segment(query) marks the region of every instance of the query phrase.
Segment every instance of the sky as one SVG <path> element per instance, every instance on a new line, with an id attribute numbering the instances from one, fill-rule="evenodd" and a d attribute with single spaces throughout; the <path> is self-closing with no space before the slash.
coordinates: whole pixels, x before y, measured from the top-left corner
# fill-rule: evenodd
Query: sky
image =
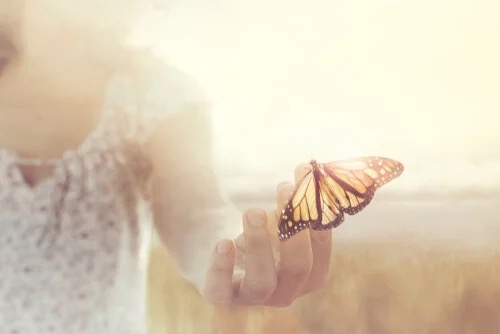
<path id="1" fill-rule="evenodd" d="M 367 155 L 381 155 L 401 161 L 406 166 L 402 177 L 379 189 L 379 203 L 405 202 L 415 213 L 419 205 L 468 208 L 468 214 L 485 212 L 480 203 L 488 202 L 490 214 L 479 219 L 486 223 L 500 223 L 500 135 L 500 22 L 497 16 L 500 6 L 498 1 L 424 0 L 420 1 L 368 0 L 344 1 L 320 0 L 303 1 L 291 0 L 174 0 L 161 34 L 158 50 L 166 59 L 196 78 L 213 102 L 216 156 L 217 168 L 230 192 L 244 204 L 272 203 L 277 182 L 292 179 L 295 165 L 313 158 L 323 162 Z M 449 219 L 439 209 L 441 220 L 455 223 L 456 219 Z M 437 221 L 436 215 L 429 214 L 428 221 Z M 466 225 L 465 215 L 457 216 Z M 373 209 L 371 215 L 381 210 Z"/>

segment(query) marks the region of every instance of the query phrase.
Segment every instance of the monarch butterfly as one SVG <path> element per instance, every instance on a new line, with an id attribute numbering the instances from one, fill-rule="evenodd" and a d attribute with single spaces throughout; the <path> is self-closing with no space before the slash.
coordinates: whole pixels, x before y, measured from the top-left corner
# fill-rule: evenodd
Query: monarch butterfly
<path id="1" fill-rule="evenodd" d="M 278 227 L 278 236 L 282 243 L 304 229 L 325 230 L 338 227 L 344 220 L 344 212 L 350 215 L 357 214 L 369 204 L 378 188 L 401 175 L 404 169 L 400 162 L 387 158 L 371 156 L 354 159 L 332 162 L 321 164 L 315 160 L 311 160 L 309 170 L 298 183 L 284 207 L 279 218 Z"/>

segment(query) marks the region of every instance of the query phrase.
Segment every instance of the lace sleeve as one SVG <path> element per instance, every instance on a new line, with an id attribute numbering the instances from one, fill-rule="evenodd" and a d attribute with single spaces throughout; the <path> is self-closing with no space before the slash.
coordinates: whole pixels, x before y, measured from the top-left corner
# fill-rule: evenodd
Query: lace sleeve
<path id="1" fill-rule="evenodd" d="M 190 108 L 198 108 L 208 104 L 208 99 L 202 92 L 202 90 L 196 81 L 189 75 L 173 67 L 169 67 L 162 73 L 153 76 L 150 88 L 145 92 L 142 107 L 140 107 L 142 114 L 138 123 L 139 128 L 138 130 L 139 140 L 145 141 L 154 130 L 156 125 L 164 120 L 171 115 Z"/>
<path id="2" fill-rule="evenodd" d="M 196 80 L 188 74 L 172 66 L 161 64 L 161 65 L 145 71 L 138 75 L 116 75 L 108 93 L 108 104 L 111 108 L 120 111 L 113 117 L 117 124 L 113 125 L 125 137 L 144 144 L 154 131 L 157 125 L 179 112 L 191 108 L 203 108 L 210 103 L 207 97 Z"/>

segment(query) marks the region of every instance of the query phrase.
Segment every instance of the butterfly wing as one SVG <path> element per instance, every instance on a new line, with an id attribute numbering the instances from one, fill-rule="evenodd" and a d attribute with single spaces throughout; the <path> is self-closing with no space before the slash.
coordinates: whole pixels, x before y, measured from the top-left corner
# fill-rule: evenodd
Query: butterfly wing
<path id="1" fill-rule="evenodd" d="M 322 219 L 311 225 L 311 228 L 318 230 L 325 230 L 337 227 L 344 221 L 344 210 L 338 196 L 343 190 L 331 177 L 322 173 L 318 173 L 318 181 L 320 204 L 322 215 Z M 320 166 L 320 172 L 322 169 Z"/>
<path id="2" fill-rule="evenodd" d="M 285 241 L 302 230 L 312 227 L 310 226 L 317 223 L 322 220 L 322 211 L 320 210 L 319 193 L 319 186 L 313 170 L 311 169 L 298 183 L 284 207 L 278 222 L 278 236 L 281 241 Z"/>
<path id="3" fill-rule="evenodd" d="M 336 227 L 342 223 L 344 219 L 343 212 L 352 215 L 356 214 L 362 210 L 370 203 L 374 196 L 376 190 L 383 185 L 400 176 L 404 169 L 403 165 L 395 160 L 379 157 L 366 157 L 355 159 L 333 162 L 319 165 L 318 182 L 323 218 L 321 221 L 311 225 L 311 228 L 318 230 L 324 230 Z"/>
<path id="4" fill-rule="evenodd" d="M 319 164 L 314 167 L 300 180 L 282 212 L 278 225 L 278 233 L 280 241 L 285 241 L 297 233 L 307 228 L 311 228 L 315 230 L 325 230 L 337 227 L 344 221 L 344 212 L 350 215 L 356 214 L 366 207 L 372 200 L 377 189 L 383 185 L 400 176 L 404 169 L 403 165 L 395 160 L 379 157 L 366 157 L 362 158 Z"/>

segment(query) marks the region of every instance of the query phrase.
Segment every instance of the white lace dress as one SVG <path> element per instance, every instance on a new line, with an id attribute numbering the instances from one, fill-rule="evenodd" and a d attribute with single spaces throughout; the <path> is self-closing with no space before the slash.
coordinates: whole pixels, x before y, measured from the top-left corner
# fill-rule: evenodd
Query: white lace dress
<path id="1" fill-rule="evenodd" d="M 145 299 L 146 293 L 146 272 L 152 227 L 151 213 L 144 181 L 150 167 L 142 157 L 141 144 L 145 141 L 156 123 L 193 101 L 193 95 L 182 74 L 173 68 L 164 73 L 150 77 L 142 82 L 124 75 L 117 76 L 110 82 L 108 95 L 100 123 L 78 148 L 67 151 L 61 159 L 42 161 L 22 161 L 14 152 L 0 148 L 0 334 L 71 334 L 146 333 Z M 54 165 L 53 176 L 33 186 L 27 185 L 18 166 L 24 163 L 41 163 Z"/>

